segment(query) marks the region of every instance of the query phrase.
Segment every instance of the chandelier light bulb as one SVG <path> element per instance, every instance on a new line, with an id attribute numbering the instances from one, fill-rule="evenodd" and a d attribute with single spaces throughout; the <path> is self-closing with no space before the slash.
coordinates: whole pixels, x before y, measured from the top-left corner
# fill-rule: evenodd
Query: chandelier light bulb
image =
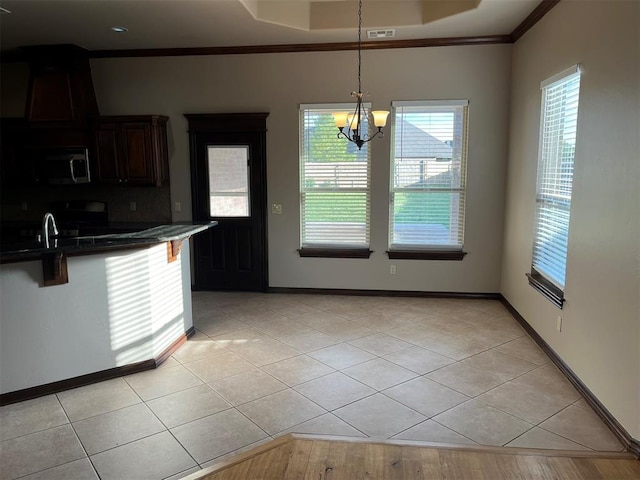
<path id="1" fill-rule="evenodd" d="M 348 112 L 334 112 L 333 114 L 336 125 L 337 128 L 342 129 L 346 126 L 348 125 Z"/>
<path id="2" fill-rule="evenodd" d="M 382 128 L 386 126 L 387 118 L 390 112 L 386 111 L 377 110 L 370 113 L 373 115 L 374 122 L 374 126 L 380 128 Z"/>

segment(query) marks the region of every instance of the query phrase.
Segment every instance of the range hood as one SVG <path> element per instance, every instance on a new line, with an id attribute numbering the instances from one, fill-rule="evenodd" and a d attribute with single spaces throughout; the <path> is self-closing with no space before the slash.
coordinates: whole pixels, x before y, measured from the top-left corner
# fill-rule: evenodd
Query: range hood
<path id="1" fill-rule="evenodd" d="M 30 77 L 25 116 L 29 126 L 31 143 L 35 146 L 88 146 L 91 141 L 90 129 L 94 120 L 99 116 L 97 103 L 91 75 L 88 51 L 75 45 L 49 45 L 43 46 L 22 47 L 30 66 Z"/>

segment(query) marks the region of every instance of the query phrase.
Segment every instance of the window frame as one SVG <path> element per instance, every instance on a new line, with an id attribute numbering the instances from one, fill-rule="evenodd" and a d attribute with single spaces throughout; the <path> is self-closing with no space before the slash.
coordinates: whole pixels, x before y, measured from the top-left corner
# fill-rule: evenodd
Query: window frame
<path id="1" fill-rule="evenodd" d="M 565 302 L 566 272 L 568 253 L 571 206 L 572 201 L 575 158 L 575 147 L 577 143 L 577 130 L 579 111 L 581 74 L 579 65 L 575 65 L 541 82 L 541 106 L 536 184 L 535 208 L 531 268 L 530 272 L 526 274 L 529 284 L 561 310 Z M 548 224 L 541 222 L 541 212 L 545 205 L 548 210 L 566 210 L 566 221 L 561 228 L 566 228 L 566 244 L 560 266 L 562 270 L 562 281 L 541 268 L 542 257 L 547 256 L 548 252 L 542 252 L 537 246 L 542 242 L 541 237 L 548 234 L 544 227 Z M 559 164 L 552 173 L 555 185 L 559 185 L 558 181 L 567 180 L 559 177 L 567 174 L 561 170 L 567 167 L 564 156 L 546 156 L 550 149 L 544 145 L 552 135 L 560 139 L 567 129 L 567 119 L 571 114 L 569 129 L 574 130 L 575 137 L 570 162 L 571 174 L 569 196 L 561 195 L 560 188 L 554 193 L 542 193 L 543 183 L 548 183 L 548 167 L 551 162 L 559 160 Z M 562 104 L 564 110 L 560 121 L 555 120 L 555 128 L 547 125 L 552 121 L 547 117 L 551 115 L 550 110 L 559 106 L 549 98 L 557 87 L 566 86 L 577 78 L 575 105 L 567 115 L 565 98 Z M 561 139 L 553 144 L 555 152 L 561 145 Z M 558 248 L 563 245 L 552 245 L 554 255 L 558 253 Z M 554 223 L 563 216 L 555 215 Z"/>
<path id="2" fill-rule="evenodd" d="M 466 199 L 467 181 L 466 176 L 468 160 L 469 110 L 469 100 L 465 99 L 451 100 L 392 101 L 392 127 L 390 165 L 389 200 L 388 247 L 387 254 L 390 259 L 435 260 L 449 260 L 462 261 L 467 253 L 464 250 L 464 237 L 466 209 Z M 394 227 L 394 214 L 395 194 L 409 189 L 394 186 L 395 170 L 395 156 L 398 110 L 403 107 L 423 107 L 427 113 L 430 108 L 434 111 L 450 108 L 462 107 L 462 131 L 460 137 L 461 164 L 460 187 L 442 188 L 432 189 L 431 194 L 435 191 L 443 193 L 460 193 L 462 199 L 461 203 L 462 213 L 458 216 L 462 219 L 460 227 L 462 231 L 460 235 L 461 240 L 460 245 L 444 245 L 432 243 L 416 244 L 407 244 L 393 243 Z M 423 191 L 424 194 L 429 194 L 429 191 Z"/>
<path id="3" fill-rule="evenodd" d="M 335 243 L 321 243 L 305 242 L 305 194 L 314 192 L 325 193 L 335 190 L 323 188 L 310 188 L 305 185 L 305 166 L 304 162 L 305 136 L 305 114 L 311 110 L 317 110 L 332 116 L 333 112 L 340 111 L 355 111 L 356 103 L 325 103 L 321 104 L 299 104 L 299 191 L 300 221 L 299 256 L 309 258 L 354 258 L 358 259 L 369 258 L 372 252 L 370 248 L 371 222 L 371 153 L 368 142 L 364 144 L 362 148 L 366 153 L 366 186 L 358 188 L 346 188 L 336 189 L 341 193 L 365 193 L 366 198 L 365 231 L 366 242 L 362 244 L 351 244 L 347 242 Z M 363 106 L 370 112 L 371 103 L 363 102 Z M 335 127 L 335 137 L 340 132 Z M 339 141 L 348 142 L 345 138 Z"/>

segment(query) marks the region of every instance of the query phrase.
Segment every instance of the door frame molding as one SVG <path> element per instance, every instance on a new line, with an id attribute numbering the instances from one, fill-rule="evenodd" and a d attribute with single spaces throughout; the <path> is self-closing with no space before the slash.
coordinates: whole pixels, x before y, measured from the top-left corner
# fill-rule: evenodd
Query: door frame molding
<path id="1" fill-rule="evenodd" d="M 264 206 L 259 213 L 261 222 L 263 226 L 260 238 L 263 248 L 261 291 L 266 292 L 268 288 L 268 271 L 267 214 L 268 210 L 267 197 L 266 166 L 266 120 L 269 114 L 268 112 L 251 112 L 249 113 L 215 113 L 183 114 L 188 122 L 190 169 L 191 197 L 192 203 L 192 219 L 208 213 L 202 212 L 198 200 L 201 192 L 194 174 L 198 165 L 196 147 L 199 135 L 209 135 L 217 133 L 261 133 L 264 147 L 264 154 L 257 159 L 252 158 L 251 162 L 259 161 L 259 167 L 264 178 L 263 187 L 259 195 L 260 203 Z"/>

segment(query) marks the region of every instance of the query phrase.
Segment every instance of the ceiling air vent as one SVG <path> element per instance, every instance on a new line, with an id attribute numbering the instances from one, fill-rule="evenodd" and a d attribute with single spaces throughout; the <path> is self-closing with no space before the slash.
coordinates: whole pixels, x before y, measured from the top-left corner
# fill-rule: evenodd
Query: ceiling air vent
<path id="1" fill-rule="evenodd" d="M 384 30 L 368 30 L 367 32 L 367 36 L 369 39 L 386 38 L 391 38 L 395 37 L 395 29 L 386 29 Z"/>

